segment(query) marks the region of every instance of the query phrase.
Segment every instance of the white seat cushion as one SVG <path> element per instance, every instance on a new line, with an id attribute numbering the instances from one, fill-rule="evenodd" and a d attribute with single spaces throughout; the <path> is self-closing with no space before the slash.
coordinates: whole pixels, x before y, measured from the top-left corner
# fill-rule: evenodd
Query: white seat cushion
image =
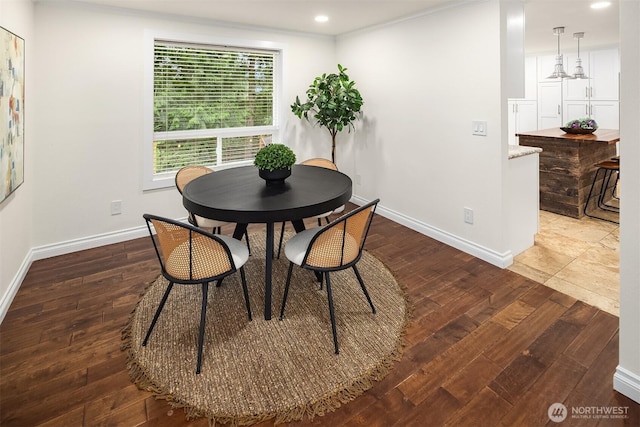
<path id="1" fill-rule="evenodd" d="M 329 216 L 333 214 L 338 214 L 343 212 L 345 208 L 345 205 L 343 205 L 339 207 L 332 211 L 310 217 L 312 219 L 316 219 L 320 218 L 321 219 Z"/>
<path id="2" fill-rule="evenodd" d="M 228 236 L 222 235 L 215 235 L 219 238 L 225 242 L 231 251 L 233 260 L 235 265 L 238 269 L 244 265 L 248 261 L 249 255 L 248 249 L 245 244 L 238 240 L 234 238 Z"/>
<path id="3" fill-rule="evenodd" d="M 196 223 L 199 228 L 208 229 L 210 229 L 224 226 L 228 224 L 228 222 L 220 221 L 202 217 L 197 215 L 194 215 Z"/>
<path id="4" fill-rule="evenodd" d="M 345 205 L 343 205 L 337 208 L 331 213 L 336 214 L 342 213 L 345 209 Z"/>
<path id="5" fill-rule="evenodd" d="M 311 240 L 322 228 L 320 227 L 313 227 L 315 228 L 307 229 L 299 233 L 298 233 L 287 241 L 285 247 L 285 255 L 290 261 L 299 266 L 301 265 L 308 247 Z"/>
<path id="6" fill-rule="evenodd" d="M 333 211 L 331 211 L 321 214 L 310 217 L 308 218 L 312 219 L 316 219 L 320 218 L 321 219 L 327 217 L 333 213 Z"/>

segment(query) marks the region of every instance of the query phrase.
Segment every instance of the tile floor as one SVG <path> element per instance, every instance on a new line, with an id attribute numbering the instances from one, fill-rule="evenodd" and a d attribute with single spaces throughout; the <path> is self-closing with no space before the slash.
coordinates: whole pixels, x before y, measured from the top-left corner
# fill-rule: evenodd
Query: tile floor
<path id="1" fill-rule="evenodd" d="M 540 210 L 539 231 L 535 238 L 535 245 L 517 256 L 509 269 L 540 283 L 597 307 L 614 315 L 619 316 L 619 226 L 613 223 L 589 218 L 576 219 Z"/>

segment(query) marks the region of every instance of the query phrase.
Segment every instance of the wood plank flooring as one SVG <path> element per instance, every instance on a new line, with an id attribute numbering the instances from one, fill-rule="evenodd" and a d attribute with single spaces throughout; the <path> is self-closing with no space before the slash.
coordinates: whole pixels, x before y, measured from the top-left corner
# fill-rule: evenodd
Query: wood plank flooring
<path id="1" fill-rule="evenodd" d="M 618 360 L 618 318 L 508 270 L 503 270 L 376 215 L 366 248 L 386 264 L 406 290 L 414 309 L 403 357 L 385 378 L 355 400 L 322 417 L 289 425 L 304 426 L 571 426 L 640 426 L 640 406 L 612 390 L 612 379 Z M 145 238 L 34 262 L 0 327 L 0 426 L 208 426 L 207 419 L 186 420 L 182 409 L 175 409 L 132 385 L 125 367 L 125 357 L 120 348 L 120 333 L 146 284 L 160 273 L 149 238 Z M 627 418 L 573 418 L 572 409 L 622 407 Z M 560 401 L 568 408 L 569 417 L 560 425 L 550 421 L 546 412 L 550 405 Z M 272 426 L 269 421 L 258 426 Z M 251 226 L 256 232 L 263 227 Z"/>

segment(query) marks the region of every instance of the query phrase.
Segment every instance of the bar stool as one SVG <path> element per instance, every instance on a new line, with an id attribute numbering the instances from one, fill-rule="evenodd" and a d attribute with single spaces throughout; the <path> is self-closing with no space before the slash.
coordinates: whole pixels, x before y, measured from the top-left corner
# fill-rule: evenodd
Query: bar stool
<path id="1" fill-rule="evenodd" d="M 619 174 L 620 173 L 616 174 L 616 180 L 613 187 L 612 194 L 615 199 L 619 200 L 619 196 L 617 196 L 617 186 L 619 182 Z M 619 156 L 612 157 L 611 160 L 618 163 L 619 165 L 620 160 L 620 156 L 618 155 Z"/>
<path id="2" fill-rule="evenodd" d="M 596 169 L 591 187 L 584 208 L 584 215 L 592 218 L 599 219 L 615 223 L 619 222 L 612 219 L 594 215 L 589 213 L 588 212 L 589 203 L 592 197 L 597 197 L 596 207 L 601 210 L 618 213 L 619 211 L 619 207 L 607 203 L 605 199 L 607 191 L 610 187 L 611 178 L 614 173 L 616 174 L 614 184 L 612 188 L 612 198 L 616 198 L 615 193 L 619 178 L 620 166 L 619 157 L 601 162 L 595 165 Z M 594 191 L 599 180 L 600 172 L 602 172 L 602 179 L 599 190 L 596 195 Z"/>

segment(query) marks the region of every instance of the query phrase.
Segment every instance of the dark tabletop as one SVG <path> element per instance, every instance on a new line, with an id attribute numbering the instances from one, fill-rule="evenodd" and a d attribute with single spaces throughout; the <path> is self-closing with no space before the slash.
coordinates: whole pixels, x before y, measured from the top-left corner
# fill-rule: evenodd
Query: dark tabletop
<path id="1" fill-rule="evenodd" d="M 311 217 L 330 211 L 348 202 L 352 194 L 352 180 L 343 173 L 320 167 L 301 165 L 294 165 L 291 174 L 281 186 L 267 186 L 265 181 L 259 177 L 257 168 L 253 166 L 238 167 L 214 172 L 200 177 L 187 184 L 183 191 L 183 204 L 188 211 L 207 218 L 239 223 L 262 223 L 288 221 Z"/>

